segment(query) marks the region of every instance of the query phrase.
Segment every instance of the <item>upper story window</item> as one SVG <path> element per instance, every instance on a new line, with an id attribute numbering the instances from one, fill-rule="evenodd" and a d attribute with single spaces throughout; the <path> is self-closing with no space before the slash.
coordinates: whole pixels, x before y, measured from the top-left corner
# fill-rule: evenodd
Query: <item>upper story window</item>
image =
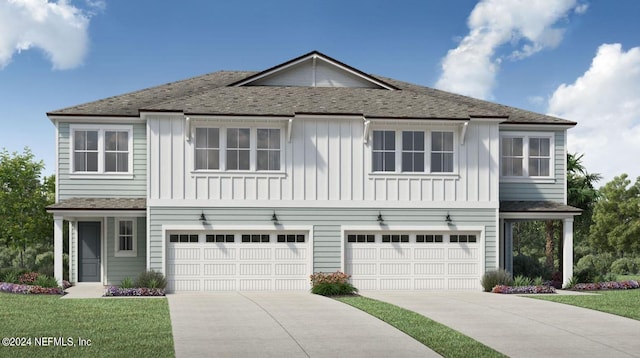
<path id="1" fill-rule="evenodd" d="M 405 131 L 383 130 L 373 130 L 372 160 L 372 172 L 379 172 L 435 173 L 453 173 L 455 169 L 455 137 L 453 131 Z M 428 153 L 426 148 L 430 148 Z"/>
<path id="2" fill-rule="evenodd" d="M 132 126 L 106 126 L 102 127 L 94 126 L 71 126 L 71 133 L 72 152 L 70 169 L 72 173 L 117 174 L 132 173 Z"/>
<path id="3" fill-rule="evenodd" d="M 396 135 L 395 131 L 373 131 L 373 158 L 372 163 L 373 171 L 395 171 L 395 135 Z"/>
<path id="4" fill-rule="evenodd" d="M 196 128 L 195 145 L 195 169 L 201 169 L 216 170 L 220 168 L 220 147 L 219 128 Z"/>
<path id="5" fill-rule="evenodd" d="M 519 133 L 508 133 L 501 136 L 501 176 L 508 178 L 551 178 L 553 175 L 552 169 L 553 161 L 552 155 L 553 149 L 553 134 L 543 133 L 533 133 L 529 134 Z"/>
<path id="6" fill-rule="evenodd" d="M 281 171 L 282 154 L 282 132 L 280 128 L 252 128 L 200 127 L 195 129 L 195 139 L 194 166 L 195 170 L 261 171 Z"/>

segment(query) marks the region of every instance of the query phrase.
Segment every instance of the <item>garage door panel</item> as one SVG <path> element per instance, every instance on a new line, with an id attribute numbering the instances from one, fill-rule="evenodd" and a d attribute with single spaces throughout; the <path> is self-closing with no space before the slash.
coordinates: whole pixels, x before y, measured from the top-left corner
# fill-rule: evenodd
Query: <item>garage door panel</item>
<path id="1" fill-rule="evenodd" d="M 204 275 L 211 276 L 209 275 L 224 276 L 236 276 L 236 263 L 229 263 L 227 264 L 204 264 Z"/>
<path id="2" fill-rule="evenodd" d="M 377 265 L 374 263 L 361 263 L 357 264 L 352 264 L 351 267 L 351 274 L 354 275 L 376 275 L 377 271 L 376 269 Z"/>
<path id="3" fill-rule="evenodd" d="M 414 251 L 414 258 L 420 260 L 443 260 L 445 256 L 445 250 L 442 248 L 415 248 Z"/>
<path id="4" fill-rule="evenodd" d="M 272 279 L 242 279 L 238 281 L 240 282 L 239 290 L 244 291 L 263 291 L 272 290 Z"/>
<path id="5" fill-rule="evenodd" d="M 380 290 L 407 290 L 411 289 L 411 279 L 394 278 L 392 279 L 380 279 Z"/>
<path id="6" fill-rule="evenodd" d="M 441 275 L 445 274 L 445 263 L 416 263 L 414 266 L 414 272 L 419 275 Z"/>
<path id="7" fill-rule="evenodd" d="M 204 248 L 204 260 L 236 260 L 236 249 L 228 248 Z"/>
<path id="8" fill-rule="evenodd" d="M 465 290 L 476 289 L 478 285 L 478 278 L 474 277 L 475 278 L 449 278 L 448 282 L 449 283 L 448 288 L 448 289 L 459 290 Z"/>
<path id="9" fill-rule="evenodd" d="M 402 248 L 380 248 L 380 259 L 385 260 L 411 260 L 411 250 Z"/>
<path id="10" fill-rule="evenodd" d="M 172 275 L 176 275 L 191 276 L 195 275 L 196 276 L 200 274 L 200 265 L 198 264 L 174 264 L 171 269 L 168 273 Z"/>
<path id="11" fill-rule="evenodd" d="M 272 260 L 272 248 L 240 248 L 239 251 L 240 251 L 239 260 Z"/>
<path id="12" fill-rule="evenodd" d="M 200 291 L 200 279 L 181 279 L 179 280 L 171 280 L 169 285 L 173 290 L 178 291 Z"/>
<path id="13" fill-rule="evenodd" d="M 275 264 L 275 276 L 294 276 L 305 275 L 307 269 L 306 265 L 302 263 L 303 264 Z"/>
<path id="14" fill-rule="evenodd" d="M 411 272 L 411 263 L 380 263 L 380 275 L 409 275 Z"/>
<path id="15" fill-rule="evenodd" d="M 377 249 L 368 247 L 367 248 L 359 247 L 353 245 L 352 248 L 349 253 L 348 258 L 355 260 L 375 260 L 377 256 Z"/>
<path id="16" fill-rule="evenodd" d="M 306 259 L 306 249 L 295 248 L 275 248 L 275 260 L 294 260 L 298 259 L 301 260 Z"/>
<path id="17" fill-rule="evenodd" d="M 360 290 L 374 290 L 378 289 L 377 284 L 377 279 L 373 278 L 369 279 L 365 279 L 359 278 L 361 279 L 352 278 L 351 281 L 354 286 Z"/>
<path id="18" fill-rule="evenodd" d="M 177 246 L 169 255 L 168 259 L 183 260 L 196 260 L 200 259 L 200 249 L 188 247 L 190 248 L 181 247 Z"/>
<path id="19" fill-rule="evenodd" d="M 478 250 L 475 248 L 449 248 L 448 253 L 448 258 L 456 260 L 457 259 L 463 260 L 472 259 L 477 259 L 478 257 Z"/>
<path id="20" fill-rule="evenodd" d="M 204 279 L 204 291 L 233 291 L 237 290 L 236 283 L 236 279 Z"/>
<path id="21" fill-rule="evenodd" d="M 478 265 L 474 263 L 451 263 L 449 264 L 448 265 L 448 273 L 454 275 L 474 275 L 477 271 L 478 273 Z"/>
<path id="22" fill-rule="evenodd" d="M 252 264 L 239 264 L 239 274 L 242 276 L 269 276 L 272 274 L 271 269 L 271 264 L 267 263 L 263 264 L 250 263 Z"/>
<path id="23" fill-rule="evenodd" d="M 441 290 L 445 289 L 445 278 L 422 278 L 420 279 L 414 279 L 414 288 L 417 290 Z"/>

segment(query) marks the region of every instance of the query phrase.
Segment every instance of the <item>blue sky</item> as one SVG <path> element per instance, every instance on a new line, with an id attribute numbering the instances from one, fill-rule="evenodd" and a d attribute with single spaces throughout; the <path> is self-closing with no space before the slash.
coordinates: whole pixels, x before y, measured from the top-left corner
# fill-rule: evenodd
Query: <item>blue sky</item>
<path id="1" fill-rule="evenodd" d="M 640 0 L 594 1 L 582 0 L 384 1 L 251 1 L 247 0 L 166 2 L 142 0 L 130 1 L 78 0 L 74 1 L 0 0 L 0 106 L 4 115 L 0 123 L 0 146 L 14 152 L 29 146 L 38 158 L 45 161 L 47 175 L 54 172 L 55 152 L 54 125 L 46 118 L 45 112 L 218 70 L 263 70 L 315 49 L 368 73 L 372 73 L 439 88 L 576 121 L 579 125 L 570 131 L 569 151 L 584 153 L 588 171 L 602 173 L 606 181 L 626 171 L 633 178 L 640 175 L 640 165 L 626 159 L 640 153 L 640 24 Z"/>

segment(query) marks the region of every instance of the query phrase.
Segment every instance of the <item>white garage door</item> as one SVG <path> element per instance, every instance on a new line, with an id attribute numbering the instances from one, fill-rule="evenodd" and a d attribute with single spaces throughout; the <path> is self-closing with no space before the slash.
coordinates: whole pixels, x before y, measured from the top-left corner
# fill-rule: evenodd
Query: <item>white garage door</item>
<path id="1" fill-rule="evenodd" d="M 185 233 L 168 232 L 167 237 L 167 288 L 169 292 L 200 291 L 251 291 L 274 290 L 306 290 L 310 288 L 309 279 L 310 270 L 309 261 L 308 235 L 299 232 L 220 232 Z"/>
<path id="2" fill-rule="evenodd" d="M 346 233 L 345 272 L 352 275 L 351 279 L 354 286 L 361 290 L 475 290 L 480 288 L 481 264 L 480 237 L 479 233 L 419 233 Z"/>

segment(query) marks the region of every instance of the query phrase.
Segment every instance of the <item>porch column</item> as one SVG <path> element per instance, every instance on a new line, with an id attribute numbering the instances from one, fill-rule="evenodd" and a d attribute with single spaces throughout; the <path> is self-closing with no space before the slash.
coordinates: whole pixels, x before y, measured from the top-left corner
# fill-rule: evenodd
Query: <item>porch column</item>
<path id="1" fill-rule="evenodd" d="M 63 275 L 63 217 L 59 216 L 54 216 L 54 276 L 58 282 L 58 284 L 62 285 Z"/>
<path id="2" fill-rule="evenodd" d="M 563 287 L 566 286 L 573 275 L 573 223 L 574 219 L 571 217 L 563 220 L 563 265 L 562 269 L 563 273 Z"/>

